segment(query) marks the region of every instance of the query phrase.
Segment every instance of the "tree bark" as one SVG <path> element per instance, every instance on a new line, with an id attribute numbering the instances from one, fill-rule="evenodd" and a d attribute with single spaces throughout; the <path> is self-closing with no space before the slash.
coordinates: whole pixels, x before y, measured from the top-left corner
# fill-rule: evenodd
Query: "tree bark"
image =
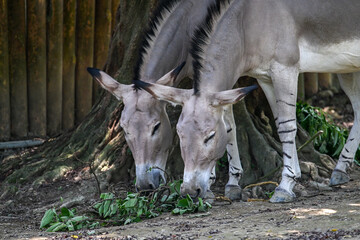
<path id="1" fill-rule="evenodd" d="M 96 9 L 97 9 L 95 17 L 95 26 L 94 49 L 94 67 L 102 70 L 106 62 L 109 46 L 111 34 L 111 29 L 112 9 L 111 0 L 105 0 L 103 1 L 96 1 Z M 101 87 L 100 87 L 98 83 L 94 81 L 93 84 L 93 104 L 99 96 L 99 91 Z"/>
<path id="2" fill-rule="evenodd" d="M 21 157 L 3 161 L 4 166 L 0 171 L 0 181 L 6 177 L 8 183 L 17 184 L 20 178 L 23 182 L 30 180 L 40 183 L 61 178 L 69 170 L 91 165 L 99 173 L 105 173 L 107 182 L 128 181 L 134 177 L 134 166 L 132 157 L 125 140 L 124 135 L 119 123 L 123 105 L 107 92 L 103 91 L 100 99 L 90 113 L 74 131 L 61 136 L 54 141 L 46 143 L 35 153 L 25 154 Z M 264 95 L 261 90 L 257 90 L 246 98 L 246 103 L 244 102 L 234 105 L 234 110 L 237 127 L 238 144 L 242 162 L 245 171 L 241 184 L 246 185 L 260 180 L 279 179 L 282 167 L 282 151 L 277 134 L 272 113 Z M 122 0 L 117 15 L 120 17 L 111 40 L 109 55 L 105 68 L 106 72 L 123 83 L 130 83 L 133 76 L 133 69 L 137 59 L 139 47 L 142 40 L 142 33 L 149 20 L 149 14 L 157 4 L 157 0 L 145 1 Z M 330 166 L 333 162 L 317 153 L 312 147 L 308 146 L 299 154 L 300 160 L 316 162 L 324 170 L 320 173 L 325 177 L 330 175 Z M 175 137 L 174 148 L 169 157 L 167 169 L 175 177 L 181 177 L 183 166 L 179 149 L 179 139 Z M 181 108 L 168 106 L 168 113 L 174 130 Z M 256 80 L 248 78 L 242 78 L 237 87 L 246 86 L 251 84 Z M 297 141 L 302 142 L 307 141 L 307 136 L 300 129 Z M 219 180 L 227 178 L 227 168 L 219 173 Z M 189 86 L 192 82 L 184 80 L 179 87 Z"/>

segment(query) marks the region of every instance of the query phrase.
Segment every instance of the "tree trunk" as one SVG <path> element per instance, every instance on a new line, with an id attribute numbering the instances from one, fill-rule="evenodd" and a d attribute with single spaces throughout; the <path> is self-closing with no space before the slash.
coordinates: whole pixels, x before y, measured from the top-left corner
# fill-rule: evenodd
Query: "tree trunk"
<path id="1" fill-rule="evenodd" d="M 111 182 L 126 181 L 134 177 L 134 164 L 126 143 L 123 132 L 119 124 L 123 104 L 108 93 L 103 91 L 100 99 L 90 113 L 74 131 L 61 136 L 54 141 L 46 143 L 34 153 L 25 154 L 20 157 L 13 157 L 3 161 L 3 167 L 0 171 L 0 180 L 6 178 L 8 183 L 18 183 L 20 179 L 24 181 L 32 180 L 36 183 L 59 179 L 68 171 L 89 165 L 99 173 L 106 173 L 106 180 Z M 258 90 L 246 98 L 246 103 L 242 102 L 234 106 L 234 110 L 237 127 L 238 144 L 245 173 L 241 183 L 244 185 L 261 180 L 270 179 L 278 180 L 282 166 L 282 151 L 275 128 L 274 121 L 270 108 L 262 91 Z M 149 14 L 156 6 L 157 0 L 145 1 L 122 0 L 117 15 L 120 17 L 111 40 L 110 49 L 105 71 L 123 83 L 130 83 L 133 76 L 133 68 L 136 62 L 140 43 L 142 39 L 142 33 L 149 20 Z M 300 160 L 316 162 L 323 170 L 321 175 L 328 178 L 330 171 L 328 166 L 332 164 L 331 160 L 319 154 L 309 145 L 299 154 Z M 168 169 L 173 176 L 181 177 L 182 163 L 179 148 L 179 141 L 176 136 L 173 150 L 168 161 Z M 168 106 L 168 112 L 174 130 L 181 108 Z M 244 78 L 239 81 L 239 86 L 249 86 L 255 79 Z M 303 142 L 308 138 L 300 129 L 298 141 Z M 227 178 L 227 169 L 220 173 L 219 179 Z M 187 86 L 192 82 L 185 81 L 180 85 Z"/>
<path id="2" fill-rule="evenodd" d="M 111 21 L 112 17 L 111 0 L 107 0 L 103 1 L 96 1 L 96 9 L 97 9 L 95 17 L 94 50 L 94 68 L 102 69 L 106 63 L 107 53 L 109 46 L 111 34 Z M 99 89 L 101 88 L 97 82 L 93 80 L 93 101 L 94 103 L 99 96 Z"/>

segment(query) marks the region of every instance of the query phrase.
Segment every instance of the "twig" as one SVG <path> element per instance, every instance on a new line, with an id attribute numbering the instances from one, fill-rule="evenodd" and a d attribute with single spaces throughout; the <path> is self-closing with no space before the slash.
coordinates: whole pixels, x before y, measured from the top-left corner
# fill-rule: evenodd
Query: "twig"
<path id="1" fill-rule="evenodd" d="M 99 195 L 100 196 L 102 192 L 101 193 L 100 182 L 97 176 L 98 175 L 96 175 L 92 165 L 93 164 L 92 160 L 91 162 L 85 162 L 81 160 L 74 154 L 73 157 L 74 155 L 75 159 L 82 163 L 88 164 L 90 170 L 90 174 L 91 173 L 93 174 L 97 184 L 97 187 Z"/>
<path id="2" fill-rule="evenodd" d="M 247 198 L 247 202 L 264 202 L 269 201 L 265 199 L 261 199 L 249 198 L 248 200 Z"/>
<path id="3" fill-rule="evenodd" d="M 268 184 L 272 184 L 278 186 L 278 183 L 277 182 L 269 181 L 265 181 L 267 182 L 263 182 L 252 184 L 251 184 L 245 187 L 244 190 L 248 188 L 255 187 L 255 186 L 259 186 Z"/>
<path id="4" fill-rule="evenodd" d="M 215 197 L 216 202 L 217 201 L 228 202 L 230 206 L 232 204 L 232 200 L 227 197 L 223 196 L 219 196 Z"/>
<path id="5" fill-rule="evenodd" d="M 308 140 L 302 145 L 297 149 L 297 152 L 301 151 L 302 149 L 312 142 L 315 138 L 324 133 L 324 132 L 325 131 L 321 130 L 319 131 Z"/>
<path id="6" fill-rule="evenodd" d="M 172 181 L 171 180 L 171 179 L 168 173 L 163 169 L 156 166 L 152 166 L 154 167 L 151 167 L 147 170 L 150 171 L 152 170 L 150 169 L 157 169 L 161 171 L 166 175 L 166 179 L 164 179 L 168 182 Z"/>

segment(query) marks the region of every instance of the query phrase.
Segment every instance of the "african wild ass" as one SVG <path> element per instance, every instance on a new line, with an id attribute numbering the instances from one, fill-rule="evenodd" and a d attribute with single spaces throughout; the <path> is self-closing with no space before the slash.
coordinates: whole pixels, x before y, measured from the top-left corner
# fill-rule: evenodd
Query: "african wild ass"
<path id="1" fill-rule="evenodd" d="M 355 113 L 354 125 L 331 177 L 331 185 L 338 185 L 350 181 L 346 171 L 352 162 L 360 140 L 360 71 L 360 0 L 305 0 L 299 1 L 277 0 L 219 0 L 217 5 L 212 6 L 207 20 L 195 35 L 192 50 L 194 74 L 194 90 L 177 89 L 156 84 L 148 84 L 138 81 L 137 85 L 143 88 L 159 99 L 183 105 L 183 110 L 177 125 L 177 129 L 181 143 L 182 155 L 185 165 L 183 194 L 189 193 L 194 197 L 203 196 L 208 188 L 208 176 L 217 159 L 224 153 L 227 131 L 234 130 L 234 125 L 228 126 L 225 118 L 230 118 L 231 106 L 244 96 L 244 91 L 240 89 L 228 90 L 232 88 L 240 76 L 250 76 L 257 79 L 268 100 L 273 113 L 282 145 L 284 165 L 281 182 L 271 199 L 271 202 L 285 202 L 294 201 L 295 195 L 292 190 L 297 180 L 301 175 L 295 143 L 295 138 L 297 130 L 296 117 L 297 81 L 300 72 L 317 72 L 352 73 L 353 78 L 344 78 L 340 75 L 341 86 L 350 99 Z"/>
<path id="2" fill-rule="evenodd" d="M 124 109 L 121 115 L 121 125 L 125 133 L 126 140 L 133 154 L 136 167 L 136 186 L 138 190 L 145 189 L 153 189 L 159 186 L 161 179 L 165 181 L 163 172 L 157 168 L 164 169 L 173 140 L 173 135 L 165 107 L 167 103 L 156 99 L 145 92 L 134 90 L 133 85 L 125 85 L 119 83 L 104 72 L 97 69 L 89 68 L 88 70 L 103 87 L 124 103 Z M 135 79 L 141 79 L 147 82 L 158 83 L 170 86 L 176 86 L 182 78 L 187 76 L 191 77 L 193 73 L 191 64 L 181 65 L 171 72 L 172 67 L 184 61 L 191 63 L 191 57 L 189 53 L 191 39 L 196 28 L 206 17 L 207 7 L 216 0 L 172 0 L 163 3 L 155 14 L 141 48 L 139 61 L 135 68 Z M 238 165 L 239 160 L 235 159 L 229 161 L 231 166 Z M 239 198 L 240 196 L 240 186 L 233 188 Z M 211 182 L 215 180 L 213 175 Z M 233 182 L 232 177 L 229 181 Z M 179 73 L 183 66 L 183 70 Z"/>

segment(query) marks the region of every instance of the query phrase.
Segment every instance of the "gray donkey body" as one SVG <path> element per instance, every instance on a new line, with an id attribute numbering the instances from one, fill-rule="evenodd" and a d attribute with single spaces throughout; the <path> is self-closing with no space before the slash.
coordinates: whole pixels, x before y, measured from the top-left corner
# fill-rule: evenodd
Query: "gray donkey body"
<path id="1" fill-rule="evenodd" d="M 268 100 L 273 113 L 282 145 L 284 165 L 281 182 L 270 201 L 275 202 L 288 202 L 294 199 L 293 187 L 301 174 L 295 145 L 296 127 L 296 104 L 298 75 L 302 72 L 328 72 L 339 73 L 341 86 L 350 99 L 355 113 L 354 125 L 331 177 L 331 185 L 338 185 L 350 181 L 346 171 L 353 160 L 360 141 L 360 23 L 360 0 L 304 0 L 300 1 L 282 0 L 220 0 L 209 9 L 209 16 L 194 38 L 192 53 L 194 60 L 194 90 L 177 89 L 156 84 L 136 83 L 157 98 L 184 105 L 177 127 L 181 143 L 182 155 L 185 164 L 184 181 L 182 188 L 183 194 L 190 194 L 195 197 L 204 195 L 209 186 L 207 180 L 216 161 L 224 153 L 228 138 L 228 131 L 235 129 L 227 125 L 226 120 L 231 115 L 231 105 L 243 98 L 253 87 L 230 90 L 240 76 L 256 77 Z M 351 73 L 352 77 L 343 77 L 345 73 Z"/>
<path id="2" fill-rule="evenodd" d="M 173 0 L 165 1 L 156 12 L 141 48 L 139 60 L 135 68 L 135 79 L 140 79 L 147 82 L 172 86 L 176 86 L 183 77 L 192 77 L 193 73 L 191 64 L 192 58 L 189 53 L 192 37 L 199 24 L 204 21 L 207 14 L 207 7 L 215 2 L 215 0 Z M 159 186 L 161 179 L 165 180 L 163 172 L 157 168 L 164 169 L 173 140 L 173 135 L 165 107 L 167 103 L 154 98 L 144 91 L 134 90 L 133 86 L 121 84 L 102 71 L 89 67 L 89 71 L 102 86 L 125 104 L 122 112 L 120 122 L 125 134 L 126 140 L 132 152 L 136 167 L 136 186 L 138 190 L 153 189 Z M 233 173 L 228 181 L 236 183 L 226 190 L 231 198 L 240 198 L 240 187 L 238 186 L 239 174 L 234 173 L 234 168 L 230 168 Z M 229 159 L 230 166 L 236 166 L 240 164 L 240 159 Z M 210 178 L 210 185 L 214 180 L 215 170 Z M 172 70 L 176 66 L 185 61 L 186 64 Z"/>

